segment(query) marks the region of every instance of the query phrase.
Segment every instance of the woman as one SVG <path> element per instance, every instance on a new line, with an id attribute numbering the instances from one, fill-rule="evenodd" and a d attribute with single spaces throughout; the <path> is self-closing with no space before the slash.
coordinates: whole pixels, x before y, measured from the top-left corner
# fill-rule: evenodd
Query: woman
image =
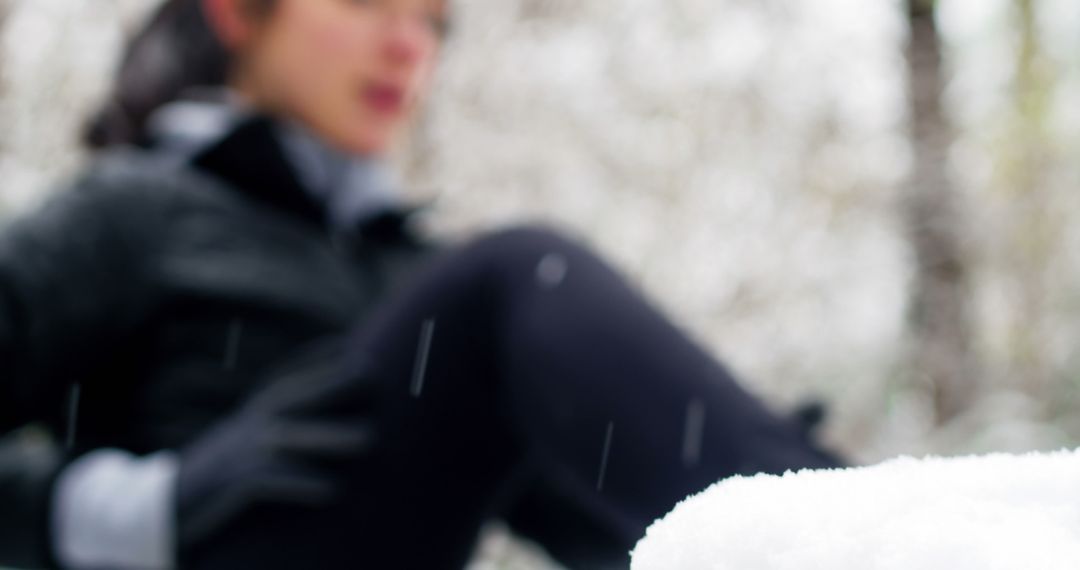
<path id="1" fill-rule="evenodd" d="M 814 446 L 798 422 L 775 417 L 739 388 L 723 367 L 679 332 L 589 251 L 547 230 L 511 229 L 439 252 L 409 229 L 409 209 L 396 200 L 379 163 L 423 97 L 446 30 L 446 6 L 439 0 L 170 0 L 129 47 L 113 97 L 88 137 L 101 152 L 95 164 L 47 208 L 9 228 L 0 245 L 0 340 L 7 372 L 0 383 L 0 433 L 37 422 L 68 441 L 66 453 L 11 438 L 0 455 L 0 564 L 81 568 L 339 568 L 455 568 L 464 565 L 481 522 L 500 516 L 572 568 L 620 567 L 647 525 L 688 494 L 736 473 L 834 466 L 837 460 Z"/>

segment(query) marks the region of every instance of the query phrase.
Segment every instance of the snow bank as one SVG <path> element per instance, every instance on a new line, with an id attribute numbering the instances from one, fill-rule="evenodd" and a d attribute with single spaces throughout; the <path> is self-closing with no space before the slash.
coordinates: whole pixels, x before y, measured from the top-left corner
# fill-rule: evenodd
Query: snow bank
<path id="1" fill-rule="evenodd" d="M 1051 454 L 1007 455 L 949 459 L 897 459 L 875 466 L 855 469 L 790 473 L 783 476 L 736 477 L 719 483 L 679 504 L 671 513 L 651 526 L 633 553 L 632 570 L 1073 570 L 1080 568 L 1080 452 L 1059 452 Z"/>

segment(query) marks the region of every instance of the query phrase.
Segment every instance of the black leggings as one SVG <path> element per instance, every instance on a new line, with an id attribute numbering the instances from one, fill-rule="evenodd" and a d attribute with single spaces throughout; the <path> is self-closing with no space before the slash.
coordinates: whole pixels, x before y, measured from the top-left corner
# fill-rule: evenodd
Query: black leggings
<path id="1" fill-rule="evenodd" d="M 200 568 L 272 568 L 457 569 L 466 564 L 482 522 L 500 516 L 518 533 L 535 540 L 570 568 L 626 568 L 629 552 L 648 526 L 686 496 L 730 475 L 836 465 L 838 460 L 814 446 L 794 421 L 777 417 L 736 384 L 726 369 L 663 317 L 609 267 L 580 246 L 543 229 L 517 229 L 490 235 L 442 256 L 354 332 L 346 368 L 357 381 L 376 382 L 380 391 L 376 414 L 381 440 L 352 476 L 347 498 L 326 511 L 306 512 L 267 509 L 219 540 Z"/>

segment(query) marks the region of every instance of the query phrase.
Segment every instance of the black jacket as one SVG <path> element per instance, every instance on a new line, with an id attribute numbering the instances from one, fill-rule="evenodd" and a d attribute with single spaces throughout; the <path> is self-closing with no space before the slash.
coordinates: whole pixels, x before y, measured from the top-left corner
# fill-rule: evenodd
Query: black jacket
<path id="1" fill-rule="evenodd" d="M 0 432 L 31 422 L 43 422 L 61 436 L 73 429 L 77 448 L 116 447 L 139 453 L 180 446 L 231 409 L 265 379 L 270 368 L 309 341 L 341 333 L 362 318 L 376 301 L 394 288 L 434 250 L 409 230 L 407 210 L 386 213 L 346 234 L 330 235 L 320 205 L 310 199 L 287 164 L 267 119 L 252 119 L 194 159 L 190 167 L 170 166 L 152 151 L 125 150 L 102 157 L 74 185 L 36 214 L 16 222 L 0 239 L 0 348 L 4 373 L 0 380 Z M 70 389 L 79 384 L 76 425 L 70 426 Z"/>
<path id="2" fill-rule="evenodd" d="M 41 424 L 62 440 L 71 437 L 77 451 L 110 446 L 139 454 L 183 446 L 273 376 L 273 369 L 309 343 L 341 333 L 361 320 L 378 300 L 398 287 L 435 250 L 410 230 L 407 210 L 391 211 L 334 236 L 327 228 L 321 206 L 310 198 L 286 160 L 269 119 L 249 120 L 183 166 L 152 150 L 128 149 L 103 155 L 72 185 L 35 213 L 10 225 L 0 239 L 0 436 L 29 423 Z M 24 473 L 4 481 L 0 469 L 0 486 L 25 485 L 27 499 L 45 496 L 47 469 L 35 481 Z M 2 505 L 0 519 L 22 509 Z M 0 520 L 0 533 L 21 523 Z M 20 494 L 0 494 L 1 501 Z"/>

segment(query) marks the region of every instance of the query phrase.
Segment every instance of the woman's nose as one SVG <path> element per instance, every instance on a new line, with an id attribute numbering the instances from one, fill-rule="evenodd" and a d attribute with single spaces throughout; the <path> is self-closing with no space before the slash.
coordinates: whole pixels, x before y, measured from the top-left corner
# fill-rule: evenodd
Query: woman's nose
<path id="1" fill-rule="evenodd" d="M 433 54 L 437 40 L 429 24 L 423 20 L 414 16 L 406 15 L 395 15 L 388 24 L 388 32 L 386 38 L 385 52 L 388 58 L 400 65 L 414 65 L 423 62 Z"/>

